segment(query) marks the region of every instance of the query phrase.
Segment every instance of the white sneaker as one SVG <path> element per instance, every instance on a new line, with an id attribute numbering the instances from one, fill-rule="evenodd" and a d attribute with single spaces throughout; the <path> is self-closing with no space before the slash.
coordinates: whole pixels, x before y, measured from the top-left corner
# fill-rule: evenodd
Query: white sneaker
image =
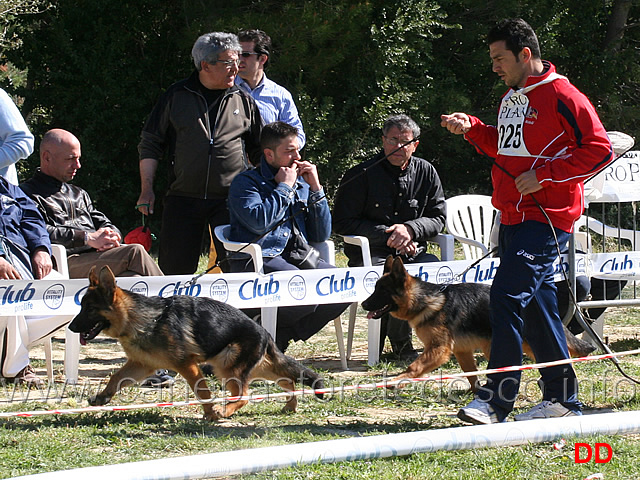
<path id="1" fill-rule="evenodd" d="M 572 411 L 562 405 L 561 403 L 545 400 L 533 407 L 527 412 L 513 416 L 516 421 L 551 418 L 555 418 L 581 415 L 581 412 Z"/>
<path id="2" fill-rule="evenodd" d="M 462 420 L 473 424 L 480 425 L 496 423 L 500 423 L 500 421 L 492 406 L 488 403 L 475 398 L 474 400 L 470 402 L 467 406 L 460 409 L 457 414 L 457 417 Z"/>

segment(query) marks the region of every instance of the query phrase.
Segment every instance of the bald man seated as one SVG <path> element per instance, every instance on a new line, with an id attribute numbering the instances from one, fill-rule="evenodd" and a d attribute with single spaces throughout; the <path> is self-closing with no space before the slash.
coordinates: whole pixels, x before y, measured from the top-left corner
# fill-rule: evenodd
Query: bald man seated
<path id="1" fill-rule="evenodd" d="M 42 214 L 52 243 L 61 244 L 67 249 L 70 278 L 86 278 L 92 266 L 109 266 L 116 276 L 157 276 L 163 273 L 141 244 L 126 245 L 122 243 L 121 233 L 105 214 L 95 208 L 88 193 L 80 187 L 67 183 L 73 180 L 80 167 L 81 147 L 79 140 L 70 132 L 60 129 L 48 130 L 42 139 L 40 146 L 40 165 L 33 177 L 20 185 L 23 191 L 34 200 Z"/>

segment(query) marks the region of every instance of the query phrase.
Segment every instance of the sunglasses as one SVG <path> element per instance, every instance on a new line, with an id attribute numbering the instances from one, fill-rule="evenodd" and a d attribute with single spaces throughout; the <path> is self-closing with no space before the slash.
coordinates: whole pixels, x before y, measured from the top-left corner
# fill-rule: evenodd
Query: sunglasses
<path id="1" fill-rule="evenodd" d="M 247 58 L 251 56 L 252 55 L 260 55 L 260 53 L 254 52 L 248 52 L 244 51 L 240 53 L 240 56 Z"/>

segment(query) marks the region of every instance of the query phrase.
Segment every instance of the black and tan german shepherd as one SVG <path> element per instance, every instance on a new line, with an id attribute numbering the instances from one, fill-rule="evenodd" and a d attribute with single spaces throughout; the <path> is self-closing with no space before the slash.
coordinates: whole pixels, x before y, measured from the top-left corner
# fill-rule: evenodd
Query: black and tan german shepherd
<path id="1" fill-rule="evenodd" d="M 275 381 L 286 391 L 294 391 L 296 380 L 312 388 L 324 388 L 321 376 L 281 353 L 266 330 L 239 310 L 229 305 L 211 299 L 186 296 L 160 297 L 148 297 L 118 288 L 113 273 L 108 267 L 103 267 L 98 275 L 93 267 L 89 276 L 90 285 L 81 302 L 81 310 L 68 327 L 79 334 L 83 344 L 97 336 L 101 331 L 120 342 L 127 356 L 127 363 L 112 375 L 105 389 L 89 400 L 90 405 L 105 405 L 120 388 L 146 378 L 157 369 L 164 368 L 176 371 L 186 379 L 197 398 L 203 400 L 204 419 L 217 420 L 231 415 L 246 404 L 247 400 L 233 401 L 215 407 L 210 403 L 211 393 L 199 367 L 201 363 L 210 363 L 216 376 L 233 397 L 247 395 L 249 384 L 254 378 Z M 295 411 L 298 399 L 291 395 L 284 407 L 284 411 Z"/>
<path id="2" fill-rule="evenodd" d="M 391 313 L 395 317 L 408 322 L 424 345 L 424 351 L 406 370 L 393 380 L 399 380 L 422 377 L 448 361 L 453 353 L 464 372 L 477 371 L 474 355 L 475 350 L 481 350 L 489 360 L 492 333 L 489 310 L 489 300 L 490 286 L 474 283 L 449 284 L 445 287 L 426 282 L 409 274 L 405 268 L 401 259 L 389 256 L 386 260 L 382 276 L 378 279 L 373 294 L 362 303 L 362 308 L 369 311 L 368 318 L 379 318 L 386 313 Z M 565 327 L 565 333 L 571 356 L 586 356 L 595 349 L 591 344 L 576 337 Z M 531 358 L 535 358 L 526 340 L 523 344 L 523 351 Z M 477 388 L 477 376 L 467 377 L 474 392 Z"/>

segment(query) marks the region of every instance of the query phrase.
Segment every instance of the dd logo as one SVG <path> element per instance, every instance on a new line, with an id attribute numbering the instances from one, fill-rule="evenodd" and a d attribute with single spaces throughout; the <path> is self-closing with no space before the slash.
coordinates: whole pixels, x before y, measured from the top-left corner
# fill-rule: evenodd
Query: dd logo
<path id="1" fill-rule="evenodd" d="M 607 443 L 595 443 L 595 448 L 593 449 L 589 444 L 583 443 L 575 443 L 575 463 L 588 463 L 594 455 L 593 450 L 595 450 L 595 463 L 608 463 L 612 459 L 613 453 L 611 446 Z M 601 457 L 602 448 L 606 450 L 606 457 Z M 580 453 L 584 448 L 586 457 L 582 458 Z"/>

